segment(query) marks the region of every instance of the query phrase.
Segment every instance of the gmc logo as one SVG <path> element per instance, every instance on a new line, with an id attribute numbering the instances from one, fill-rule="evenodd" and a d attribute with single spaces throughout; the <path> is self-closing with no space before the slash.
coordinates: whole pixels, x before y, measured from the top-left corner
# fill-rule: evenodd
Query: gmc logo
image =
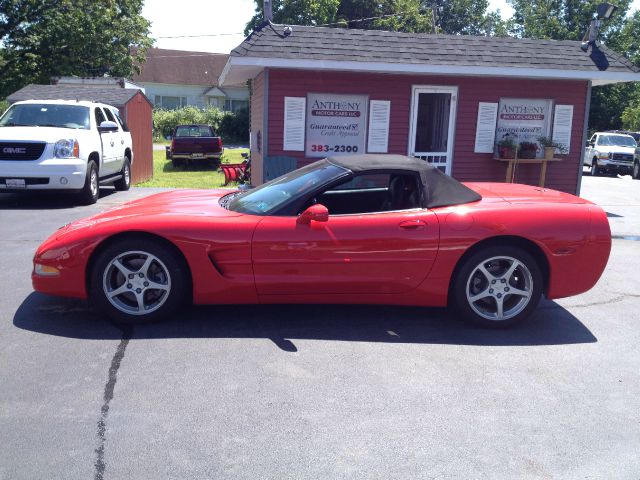
<path id="1" fill-rule="evenodd" d="M 3 148 L 3 153 L 8 154 L 25 154 L 26 152 L 26 148 L 15 147 L 7 147 Z"/>

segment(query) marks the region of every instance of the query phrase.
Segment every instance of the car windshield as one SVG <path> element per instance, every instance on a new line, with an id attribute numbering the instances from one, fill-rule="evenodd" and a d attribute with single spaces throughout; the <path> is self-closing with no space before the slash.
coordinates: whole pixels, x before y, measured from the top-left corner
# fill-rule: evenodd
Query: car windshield
<path id="1" fill-rule="evenodd" d="M 604 135 L 599 138 L 598 144 L 605 146 L 614 146 L 635 147 L 637 146 L 635 141 L 632 136 L 622 135 Z"/>
<path id="2" fill-rule="evenodd" d="M 213 133 L 210 127 L 206 126 L 180 126 L 176 128 L 175 137 L 214 137 Z"/>
<path id="3" fill-rule="evenodd" d="M 222 205 L 232 211 L 257 215 L 267 215 L 276 211 L 290 201 L 312 190 L 346 174 L 349 170 L 324 162 L 317 162 L 286 174 L 245 193 L 234 196 L 227 204 L 223 201 Z"/>
<path id="4" fill-rule="evenodd" d="M 0 120 L 0 127 L 25 126 L 54 127 L 76 129 L 90 129 L 89 116 L 89 108 L 84 106 L 76 105 L 48 104 L 30 104 L 18 104 L 11 106 Z"/>

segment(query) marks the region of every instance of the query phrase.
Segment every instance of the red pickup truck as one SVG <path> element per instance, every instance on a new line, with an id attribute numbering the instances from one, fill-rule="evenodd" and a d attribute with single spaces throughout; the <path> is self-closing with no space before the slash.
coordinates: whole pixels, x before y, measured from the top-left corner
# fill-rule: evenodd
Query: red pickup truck
<path id="1" fill-rule="evenodd" d="M 174 166 L 186 164 L 193 160 L 205 160 L 213 162 L 215 166 L 220 163 L 220 158 L 224 151 L 221 138 L 215 135 L 211 126 L 207 125 L 177 125 L 173 132 L 171 144 L 166 150 L 167 159 L 171 159 Z"/>

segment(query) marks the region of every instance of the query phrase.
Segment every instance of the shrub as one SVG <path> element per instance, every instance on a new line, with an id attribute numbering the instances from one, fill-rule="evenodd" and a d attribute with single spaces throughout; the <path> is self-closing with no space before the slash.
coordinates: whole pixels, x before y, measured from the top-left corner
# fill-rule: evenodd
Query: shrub
<path id="1" fill-rule="evenodd" d="M 176 125 L 183 124 L 207 124 L 212 126 L 217 135 L 220 135 L 225 143 L 242 142 L 248 142 L 249 132 L 249 116 L 246 110 L 239 111 L 238 113 L 227 112 L 223 112 L 214 107 L 208 107 L 203 109 L 191 106 L 187 106 L 179 109 L 171 110 L 167 110 L 159 108 L 153 110 L 153 135 L 155 139 L 163 139 L 169 137 Z"/>

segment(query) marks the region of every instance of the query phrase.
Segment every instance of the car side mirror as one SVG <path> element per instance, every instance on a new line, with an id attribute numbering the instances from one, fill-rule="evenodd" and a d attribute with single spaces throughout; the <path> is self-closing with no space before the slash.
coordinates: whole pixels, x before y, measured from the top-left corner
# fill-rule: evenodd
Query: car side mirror
<path id="1" fill-rule="evenodd" d="M 104 121 L 99 125 L 98 129 L 100 132 L 104 132 L 117 131 L 118 127 L 116 123 L 112 121 Z"/>
<path id="2" fill-rule="evenodd" d="M 314 204 L 301 213 L 297 219 L 297 223 L 304 224 L 309 224 L 313 221 L 322 222 L 328 222 L 328 209 L 324 205 L 320 204 Z"/>

